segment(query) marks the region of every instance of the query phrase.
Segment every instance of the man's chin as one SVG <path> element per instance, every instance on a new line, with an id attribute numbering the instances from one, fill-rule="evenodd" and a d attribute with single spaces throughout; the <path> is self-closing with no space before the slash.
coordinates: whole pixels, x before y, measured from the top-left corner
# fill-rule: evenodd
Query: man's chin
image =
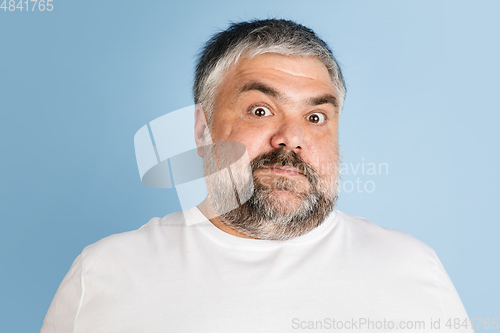
<path id="1" fill-rule="evenodd" d="M 269 200 L 274 202 L 278 204 L 285 204 L 291 201 L 295 203 L 299 203 L 302 202 L 302 196 L 295 191 L 288 190 L 282 189 L 284 190 L 276 190 L 268 194 L 269 198 Z"/>
<path id="2" fill-rule="evenodd" d="M 263 204 L 276 213 L 280 215 L 294 215 L 304 204 L 304 194 L 295 192 L 297 191 L 288 190 L 282 189 L 284 190 L 275 190 L 266 194 Z"/>

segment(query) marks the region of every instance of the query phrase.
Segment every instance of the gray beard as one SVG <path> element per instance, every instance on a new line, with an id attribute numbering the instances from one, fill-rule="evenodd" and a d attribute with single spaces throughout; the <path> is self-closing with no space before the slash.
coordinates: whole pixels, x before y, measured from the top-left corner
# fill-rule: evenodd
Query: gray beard
<path id="1" fill-rule="evenodd" d="M 212 171 L 214 177 L 207 181 L 208 197 L 210 204 L 219 215 L 221 223 L 242 234 L 253 238 L 265 240 L 286 240 L 303 235 L 317 227 L 325 220 L 335 206 L 338 192 L 340 159 L 338 157 L 333 172 L 325 177 L 319 175 L 315 168 L 305 162 L 294 152 L 280 148 L 265 154 L 260 155 L 250 162 L 251 172 L 251 179 L 249 172 L 243 172 L 233 173 L 231 179 L 213 172 L 217 165 L 215 153 L 204 155 L 204 161 L 205 171 Z M 299 191 L 297 184 L 287 177 L 273 176 L 270 186 L 265 184 L 254 173 L 258 170 L 271 165 L 296 167 L 307 179 L 310 187 L 306 190 Z M 294 204 L 287 202 L 279 202 L 276 197 L 278 191 L 291 191 L 297 198 Z M 237 205 L 229 206 L 229 197 L 235 197 L 239 200 Z M 238 193 L 251 193 L 246 200 L 240 200 Z"/>

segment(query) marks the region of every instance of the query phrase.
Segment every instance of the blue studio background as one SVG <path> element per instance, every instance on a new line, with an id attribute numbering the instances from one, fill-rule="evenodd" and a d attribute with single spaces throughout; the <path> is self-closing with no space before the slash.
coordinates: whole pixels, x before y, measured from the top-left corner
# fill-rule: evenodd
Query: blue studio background
<path id="1" fill-rule="evenodd" d="M 498 129 L 500 118 L 497 98 L 500 50 L 498 40 L 500 3 L 495 1 L 290 1 L 255 0 L 238 3 L 231 1 L 52 1 L 53 11 L 0 11 L 0 159 L 0 332 L 37 332 L 56 290 L 73 261 L 84 247 L 110 234 L 136 229 L 153 217 L 166 215 L 180 208 L 175 190 L 147 188 L 140 183 L 132 137 L 141 126 L 164 114 L 192 104 L 191 90 L 195 56 L 204 42 L 216 31 L 227 27 L 229 21 L 270 17 L 290 18 L 311 27 L 329 43 L 343 68 L 349 91 L 341 118 L 340 135 L 343 158 L 343 184 L 338 209 L 352 215 L 363 216 L 382 226 L 405 231 L 434 248 L 455 285 L 471 318 L 500 318 L 499 218 L 497 213 L 499 180 Z"/>

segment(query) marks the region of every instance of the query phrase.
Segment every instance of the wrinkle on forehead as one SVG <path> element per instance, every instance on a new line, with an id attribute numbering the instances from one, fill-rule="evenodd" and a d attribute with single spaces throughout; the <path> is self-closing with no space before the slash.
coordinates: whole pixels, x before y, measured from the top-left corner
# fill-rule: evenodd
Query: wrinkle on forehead
<path id="1" fill-rule="evenodd" d="M 227 73 L 233 72 L 233 75 L 241 75 L 250 74 L 256 70 L 261 70 L 279 72 L 283 74 L 305 79 L 318 79 L 328 81 L 332 81 L 330 74 L 323 62 L 315 57 L 309 56 L 289 56 L 271 53 L 263 53 L 250 58 L 242 58 L 229 69 Z M 306 62 L 300 60 L 311 60 Z M 278 64 L 284 64 L 281 66 Z"/>
<path id="2" fill-rule="evenodd" d="M 262 83 L 267 86 L 280 93 L 282 102 L 289 104 L 289 102 L 304 104 L 318 104 L 312 102 L 330 95 L 329 101 L 335 101 L 338 103 L 331 103 L 337 110 L 339 103 L 339 92 L 333 81 L 327 68 L 322 61 L 314 57 L 294 57 L 277 54 L 267 53 L 265 54 L 260 54 L 251 58 L 242 58 L 236 63 L 231 66 L 225 74 L 218 89 L 215 103 L 218 109 L 219 103 L 231 104 L 240 93 L 245 86 L 253 82 Z"/>

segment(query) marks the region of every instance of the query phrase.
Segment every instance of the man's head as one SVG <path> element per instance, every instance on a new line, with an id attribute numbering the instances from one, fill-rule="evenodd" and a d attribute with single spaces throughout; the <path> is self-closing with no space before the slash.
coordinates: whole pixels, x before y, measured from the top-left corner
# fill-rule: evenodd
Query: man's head
<path id="1" fill-rule="evenodd" d="M 338 92 L 339 109 L 342 109 L 346 91 L 345 83 L 339 66 L 327 44 L 322 40 L 310 29 L 293 21 L 276 19 L 248 21 L 232 24 L 229 28 L 214 35 L 206 44 L 199 56 L 197 64 L 193 89 L 195 104 L 202 105 L 207 116 L 209 124 L 211 122 L 218 86 L 221 84 L 228 69 L 242 58 L 251 58 L 260 54 L 270 53 L 298 57 L 315 57 L 325 65 Z"/>
<path id="2" fill-rule="evenodd" d="M 234 195 L 235 185 L 248 183 L 235 174 L 232 178 L 212 177 L 207 182 L 209 193 L 208 198 L 213 208 L 221 214 L 219 221 L 241 234 L 260 239 L 286 239 L 302 235 L 321 224 L 333 208 L 337 197 L 340 161 L 337 138 L 339 114 L 345 94 L 344 82 L 339 68 L 326 44 L 310 30 L 293 22 L 280 20 L 265 20 L 234 24 L 229 29 L 214 36 L 208 43 L 200 57 L 197 69 L 195 87 L 195 100 L 198 104 L 195 130 L 197 143 L 200 147 L 212 141 L 234 141 L 243 143 L 246 147 L 251 164 L 254 192 L 249 200 L 230 212 L 226 208 L 226 197 Z M 212 153 L 203 153 L 205 170 L 213 170 L 219 163 L 217 151 L 212 149 Z"/>

